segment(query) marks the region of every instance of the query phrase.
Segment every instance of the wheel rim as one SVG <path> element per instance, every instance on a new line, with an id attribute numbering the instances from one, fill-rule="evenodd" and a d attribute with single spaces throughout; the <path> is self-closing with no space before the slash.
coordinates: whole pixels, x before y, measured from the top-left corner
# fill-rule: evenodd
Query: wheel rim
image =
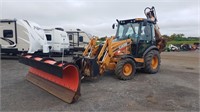
<path id="1" fill-rule="evenodd" d="M 156 69 L 158 66 L 158 57 L 156 56 L 155 55 L 152 59 L 151 65 L 153 69 Z"/>
<path id="2" fill-rule="evenodd" d="M 123 74 L 126 76 L 130 76 L 132 72 L 133 68 L 131 64 L 128 63 L 124 65 L 123 70 Z"/>

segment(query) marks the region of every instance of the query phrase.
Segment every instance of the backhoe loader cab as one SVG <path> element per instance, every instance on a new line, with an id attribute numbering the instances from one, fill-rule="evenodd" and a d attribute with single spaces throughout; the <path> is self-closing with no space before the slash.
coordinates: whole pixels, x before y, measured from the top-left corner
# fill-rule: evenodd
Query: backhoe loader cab
<path id="1" fill-rule="evenodd" d="M 155 23 L 152 21 L 147 19 L 139 18 L 135 18 L 137 19 L 124 20 L 118 21 L 117 30 L 115 38 L 113 41 L 118 41 L 122 40 L 131 39 L 132 41 L 132 49 L 131 51 L 135 58 L 136 57 L 142 57 L 144 52 L 151 46 L 154 45 L 156 46 L 156 42 L 154 28 Z"/>

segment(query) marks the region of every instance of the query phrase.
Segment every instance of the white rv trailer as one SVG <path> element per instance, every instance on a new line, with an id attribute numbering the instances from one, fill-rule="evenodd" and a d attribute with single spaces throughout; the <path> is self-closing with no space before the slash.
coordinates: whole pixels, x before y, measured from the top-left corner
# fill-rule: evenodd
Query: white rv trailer
<path id="1" fill-rule="evenodd" d="M 83 51 L 89 42 L 90 38 L 87 33 L 84 32 L 79 30 L 75 31 L 67 31 L 67 34 L 63 29 L 59 28 L 47 29 L 43 29 L 37 24 L 30 21 L 24 20 L 13 20 L 4 19 L 0 20 L 0 40 L 1 54 L 4 54 L 15 55 L 23 53 L 23 52 L 34 53 L 38 51 L 41 53 L 63 53 L 63 50 L 66 55 L 69 51 Z"/>
<path id="2" fill-rule="evenodd" d="M 5 54 L 14 55 L 19 54 L 23 52 L 33 53 L 40 50 L 44 53 L 48 53 L 49 51 L 49 45 L 47 44 L 47 40 L 43 30 L 38 24 L 25 20 L 13 20 L 4 19 L 0 20 L 0 38 L 1 54 Z"/>
<path id="3" fill-rule="evenodd" d="M 77 51 L 84 51 L 85 48 L 88 44 L 90 40 L 90 38 L 91 36 L 85 32 L 80 30 L 81 29 L 77 29 L 77 31 L 66 31 L 68 35 L 70 44 L 70 50 Z"/>
<path id="4" fill-rule="evenodd" d="M 52 52 L 59 53 L 65 53 L 65 54 L 69 52 L 69 39 L 67 33 L 61 28 L 52 28 L 50 29 L 44 29 L 45 34 L 47 39 L 47 42 L 50 47 L 50 51 Z"/>

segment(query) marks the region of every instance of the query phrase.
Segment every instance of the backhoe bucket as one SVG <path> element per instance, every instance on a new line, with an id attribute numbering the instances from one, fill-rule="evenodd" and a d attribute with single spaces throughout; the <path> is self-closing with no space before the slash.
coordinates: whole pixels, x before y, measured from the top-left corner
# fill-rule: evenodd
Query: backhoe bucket
<path id="1" fill-rule="evenodd" d="M 29 81 L 45 90 L 59 98 L 64 101 L 68 103 L 70 103 L 74 102 L 79 99 L 80 93 L 80 77 L 78 68 L 75 64 L 71 63 L 63 62 L 58 62 L 50 58 L 42 58 L 30 55 L 25 55 L 20 57 L 19 62 L 27 65 L 30 66 L 29 71 L 26 77 L 28 81 Z"/>

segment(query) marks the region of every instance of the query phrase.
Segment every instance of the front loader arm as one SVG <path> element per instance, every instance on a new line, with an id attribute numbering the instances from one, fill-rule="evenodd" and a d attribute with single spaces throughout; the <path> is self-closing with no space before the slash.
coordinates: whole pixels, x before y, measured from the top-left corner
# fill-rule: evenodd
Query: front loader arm
<path id="1" fill-rule="evenodd" d="M 95 52 L 98 46 L 96 44 L 98 37 L 94 37 L 92 38 L 91 38 L 89 43 L 84 52 L 83 51 L 83 56 L 92 57 L 97 53 Z"/>
<path id="2" fill-rule="evenodd" d="M 109 37 L 111 38 L 107 38 L 102 47 L 96 44 L 97 39 L 93 38 L 91 40 L 89 44 L 86 48 L 83 54 L 85 62 L 82 67 L 83 69 L 83 74 L 85 74 L 88 76 L 95 76 L 95 74 L 99 74 L 102 75 L 106 69 L 108 69 L 112 70 L 115 68 L 116 64 L 120 58 L 120 55 L 129 54 L 130 54 L 130 50 L 132 41 L 131 39 L 122 40 L 114 42 L 113 43 L 113 39 L 116 37 Z M 97 69 L 93 67 L 97 65 L 98 65 L 98 70 L 94 70 L 92 69 Z M 92 65 L 92 63 L 97 63 L 95 64 L 96 65 Z M 97 73 L 98 72 L 93 73 L 95 71 L 100 71 Z"/>
<path id="3" fill-rule="evenodd" d="M 98 60 L 99 62 L 102 56 L 103 56 L 104 52 L 108 52 L 105 54 L 109 53 L 110 56 L 113 52 L 112 51 L 111 44 L 113 40 L 114 37 L 110 37 L 112 38 L 106 38 L 106 39 L 105 43 L 100 51 L 99 55 L 98 56 Z"/>
<path id="4" fill-rule="evenodd" d="M 121 52 L 121 54 L 119 53 L 116 55 L 130 54 L 130 49 L 129 49 L 132 42 L 131 39 L 121 40 L 122 41 L 113 42 L 113 39 L 116 37 L 110 37 L 112 38 L 107 38 L 105 43 L 102 48 L 98 56 L 98 58 L 97 62 L 100 66 L 100 74 L 104 74 L 103 73 L 106 69 L 110 69 L 112 70 L 114 69 L 117 62 L 114 58 L 116 53 L 119 51 Z"/>
<path id="5" fill-rule="evenodd" d="M 97 58 L 98 59 L 97 62 L 100 66 L 100 74 L 103 74 L 104 70 L 105 70 L 106 66 L 110 61 L 111 57 L 112 59 L 113 53 L 113 52 L 111 44 L 113 40 L 114 37 L 110 37 L 112 38 L 107 38 L 105 42 L 105 43 L 100 51 L 100 52 Z"/>

